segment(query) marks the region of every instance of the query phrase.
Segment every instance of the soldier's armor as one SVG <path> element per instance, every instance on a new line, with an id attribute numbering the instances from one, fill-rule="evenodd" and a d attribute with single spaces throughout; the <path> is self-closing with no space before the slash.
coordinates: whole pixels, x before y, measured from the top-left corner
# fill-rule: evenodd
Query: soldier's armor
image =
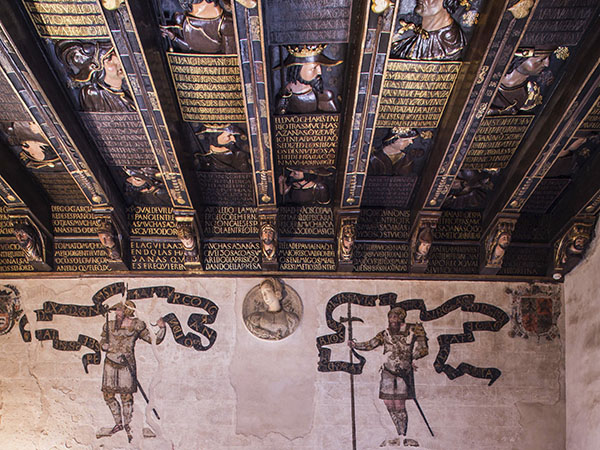
<path id="1" fill-rule="evenodd" d="M 294 93 L 288 86 L 278 95 L 276 110 L 278 114 L 302 114 L 320 112 L 337 112 L 337 108 L 332 91 L 326 90 L 322 93 L 318 94 L 311 88 L 302 93 Z"/>
<path id="2" fill-rule="evenodd" d="M 233 22 L 232 17 L 223 11 L 218 17 L 207 19 L 196 17 L 190 14 L 183 14 L 179 13 L 174 16 L 180 35 L 174 41 L 184 50 L 189 50 L 209 54 L 236 54 L 236 49 Z"/>

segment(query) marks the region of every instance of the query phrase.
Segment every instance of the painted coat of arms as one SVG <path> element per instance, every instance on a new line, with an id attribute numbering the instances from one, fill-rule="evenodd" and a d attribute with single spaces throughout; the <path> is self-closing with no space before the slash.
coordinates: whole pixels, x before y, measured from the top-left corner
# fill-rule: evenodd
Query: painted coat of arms
<path id="1" fill-rule="evenodd" d="M 9 285 L 0 286 L 0 336 L 9 333 L 15 324 L 22 312 L 20 306 L 19 292 L 16 287 Z"/>
<path id="2" fill-rule="evenodd" d="M 509 332 L 510 337 L 519 336 L 525 338 L 535 337 L 539 338 L 544 337 L 550 341 L 559 336 L 559 332 L 557 322 L 561 309 L 560 294 L 560 288 L 557 286 L 530 285 L 513 290 L 508 288 L 506 292 L 512 295 L 512 307 L 511 316 L 512 328 Z"/>

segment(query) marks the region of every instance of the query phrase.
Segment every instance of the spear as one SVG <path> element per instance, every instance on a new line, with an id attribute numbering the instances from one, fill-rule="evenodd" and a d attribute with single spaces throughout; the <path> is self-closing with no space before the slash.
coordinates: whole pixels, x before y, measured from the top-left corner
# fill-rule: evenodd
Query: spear
<path id="1" fill-rule="evenodd" d="M 350 372 L 351 409 L 352 429 L 352 445 L 353 450 L 356 450 L 356 433 L 355 410 L 355 401 L 354 378 L 354 374 Z M 352 341 L 353 337 L 352 322 L 355 321 L 364 322 L 361 318 L 353 317 L 351 313 L 351 299 L 347 303 L 348 313 L 347 317 L 341 317 L 340 322 L 348 322 L 348 341 Z M 352 346 L 349 350 L 349 354 L 350 364 L 353 365 L 353 351 Z"/>

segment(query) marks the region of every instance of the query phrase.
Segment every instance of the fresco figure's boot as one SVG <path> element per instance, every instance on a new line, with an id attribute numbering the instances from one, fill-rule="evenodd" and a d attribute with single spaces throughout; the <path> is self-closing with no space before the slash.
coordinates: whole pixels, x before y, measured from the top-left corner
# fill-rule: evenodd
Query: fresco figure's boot
<path id="1" fill-rule="evenodd" d="M 390 415 L 395 426 L 398 434 L 402 436 L 406 435 L 408 423 L 408 418 L 407 411 L 404 409 L 397 411 L 389 411 Z"/>
<path id="2" fill-rule="evenodd" d="M 116 433 L 119 431 L 123 430 L 122 420 L 121 409 L 119 402 L 114 398 L 106 399 L 106 402 L 113 416 L 115 423 L 115 425 L 110 432 L 111 435 Z"/>

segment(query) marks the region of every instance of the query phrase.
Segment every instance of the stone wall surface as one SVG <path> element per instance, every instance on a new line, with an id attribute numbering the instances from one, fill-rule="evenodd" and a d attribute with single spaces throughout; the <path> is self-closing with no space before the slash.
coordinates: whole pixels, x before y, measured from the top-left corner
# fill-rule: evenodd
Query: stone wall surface
<path id="1" fill-rule="evenodd" d="M 222 449 L 283 450 L 287 449 L 320 450 L 352 449 L 350 374 L 343 372 L 319 372 L 316 337 L 333 333 L 326 323 L 325 312 L 328 300 L 340 292 L 371 294 L 397 293 L 398 300 L 422 299 L 430 311 L 455 296 L 472 293 L 476 301 L 499 308 L 511 316 L 513 298 L 505 290 L 523 288 L 523 284 L 477 282 L 283 279 L 301 297 L 305 313 L 295 333 L 280 341 L 264 341 L 250 334 L 241 317 L 244 297 L 262 278 L 128 278 L 83 278 L 79 279 L 0 280 L 0 285 L 12 285 L 18 289 L 21 307 L 29 322 L 23 329 L 32 333 L 31 342 L 24 342 L 18 323 L 7 333 L 0 335 L 0 448 L 8 450 L 89 449 L 217 450 Z M 474 331 L 474 342 L 452 343 L 446 363 L 456 368 L 462 362 L 481 368 L 498 368 L 502 373 L 494 383 L 466 374 L 453 379 L 433 368 L 440 347 L 438 335 L 462 333 L 466 321 L 495 321 L 485 314 L 455 310 L 423 324 L 429 340 L 429 355 L 415 362 L 415 394 L 436 436 L 432 438 L 412 399 L 405 402 L 409 417 L 408 436 L 418 441 L 421 449 L 468 450 L 565 449 L 565 400 L 563 339 L 510 337 L 512 320 L 497 331 Z M 207 327 L 217 333 L 213 346 L 203 351 L 178 344 L 174 336 L 182 333 L 168 328 L 165 340 L 157 347 L 138 340 L 135 347 L 138 378 L 161 419 L 155 417 L 139 392 L 135 393 L 131 444 L 124 430 L 106 437 L 96 437 L 103 428 L 111 429 L 115 424 L 101 392 L 104 357 L 84 370 L 81 356 L 94 352 L 85 346 L 76 351 L 60 351 L 61 342 L 38 339 L 49 335 L 41 329 L 57 329 L 60 341 L 81 341 L 80 335 L 100 340 L 105 316 L 79 317 L 55 313 L 47 322 L 36 315 L 46 301 L 76 305 L 93 305 L 92 296 L 115 281 L 125 283 L 128 290 L 161 285 L 174 287 L 175 291 L 209 299 L 219 307 L 213 324 L 203 318 Z M 595 428 L 596 442 L 600 442 L 597 425 L 600 421 L 600 368 L 583 370 L 600 346 L 600 329 L 586 309 L 569 313 L 569 321 L 588 321 L 587 331 L 568 334 L 571 391 L 581 385 L 595 386 L 594 393 L 572 393 L 573 399 L 586 403 L 596 415 L 575 411 L 570 398 L 571 413 L 580 423 L 570 426 L 570 440 L 575 442 L 574 434 Z M 354 375 L 357 449 L 376 449 L 398 436 L 379 394 L 380 367 L 385 359 L 381 348 L 358 352 L 367 359 L 361 374 Z M 187 319 L 191 314 L 208 312 L 154 296 L 136 301 L 136 315 L 154 332 L 157 319 L 171 312 L 179 319 L 183 333 L 195 333 Z M 363 319 L 353 323 L 354 337 L 360 342 L 371 338 L 387 327 L 388 306 L 352 306 L 352 315 Z M 350 361 L 346 342 L 329 346 L 332 361 Z M 334 321 L 348 313 L 345 304 L 332 311 Z M 408 311 L 407 322 L 419 322 L 418 311 Z M 573 305 L 591 291 L 570 295 Z M 105 304 L 113 304 L 124 299 L 119 294 L 106 299 Z M 582 441 L 568 448 L 592 449 Z M 559 332 L 564 336 L 563 314 L 558 319 Z M 209 346 L 209 340 L 201 337 L 202 346 Z M 150 428 L 156 436 L 148 437 Z"/>
<path id="2" fill-rule="evenodd" d="M 596 238 L 587 253 L 586 259 L 572 272 L 566 276 L 564 287 L 566 307 L 566 385 L 567 449 L 572 450 L 596 450 L 600 444 L 600 368 L 600 304 L 599 300 L 600 282 L 599 276 L 600 258 L 600 241 Z M 596 228 L 597 237 L 600 229 Z"/>

